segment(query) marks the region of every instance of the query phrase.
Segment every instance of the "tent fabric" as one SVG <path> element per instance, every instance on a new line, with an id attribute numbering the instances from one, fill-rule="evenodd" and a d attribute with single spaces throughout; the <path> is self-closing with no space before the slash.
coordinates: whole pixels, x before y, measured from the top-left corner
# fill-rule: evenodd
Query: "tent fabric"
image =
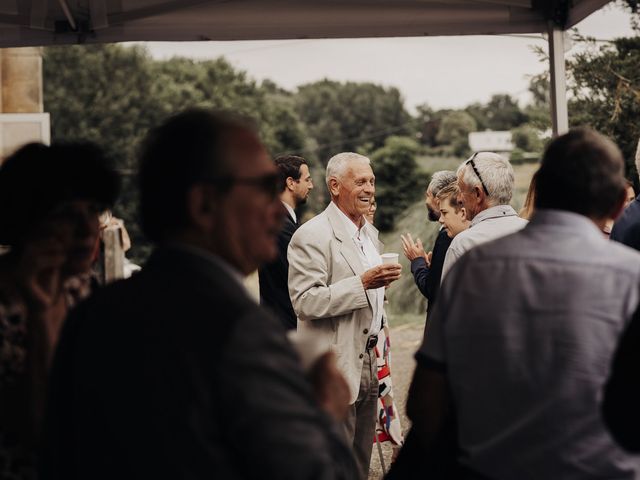
<path id="1" fill-rule="evenodd" d="M 33 46 L 39 45 L 133 41 L 180 41 L 382 37 L 533 33 L 546 32 L 550 21 L 567 29 L 606 4 L 608 0 L 473 0 L 163 0 L 0 0 L 0 47 Z"/>

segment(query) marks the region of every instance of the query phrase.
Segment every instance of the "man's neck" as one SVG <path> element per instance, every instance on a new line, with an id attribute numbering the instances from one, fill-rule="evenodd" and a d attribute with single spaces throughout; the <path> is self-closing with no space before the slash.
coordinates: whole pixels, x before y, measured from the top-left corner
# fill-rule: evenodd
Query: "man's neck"
<path id="1" fill-rule="evenodd" d="M 280 200 L 295 210 L 297 206 L 296 202 L 292 195 L 290 191 L 285 190 L 280 196 Z"/>
<path id="2" fill-rule="evenodd" d="M 333 202 L 336 206 L 348 219 L 354 223 L 358 230 L 361 229 L 365 222 L 364 215 L 356 216 L 348 213 L 335 202 Z"/>

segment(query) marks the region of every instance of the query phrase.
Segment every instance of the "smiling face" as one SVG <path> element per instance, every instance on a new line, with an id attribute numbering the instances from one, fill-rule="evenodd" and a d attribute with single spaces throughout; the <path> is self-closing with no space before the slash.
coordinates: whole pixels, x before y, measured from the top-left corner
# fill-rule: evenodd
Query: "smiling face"
<path id="1" fill-rule="evenodd" d="M 332 177 L 329 184 L 332 198 L 338 208 L 354 222 L 359 228 L 362 224 L 365 215 L 369 212 L 370 205 L 375 193 L 375 178 L 371 166 L 364 160 L 355 159 L 350 162 L 341 178 Z"/>
<path id="2" fill-rule="evenodd" d="M 462 231 L 467 229 L 470 222 L 466 219 L 465 210 L 464 208 L 450 202 L 457 202 L 457 199 L 453 196 L 449 196 L 440 200 L 440 218 L 439 220 L 446 230 L 449 237 L 453 238 Z"/>

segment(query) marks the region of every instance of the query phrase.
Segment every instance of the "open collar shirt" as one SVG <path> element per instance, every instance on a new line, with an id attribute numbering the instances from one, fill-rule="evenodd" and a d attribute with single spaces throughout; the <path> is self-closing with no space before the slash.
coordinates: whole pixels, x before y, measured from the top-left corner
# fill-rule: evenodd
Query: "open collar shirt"
<path id="1" fill-rule="evenodd" d="M 358 228 L 352 220 L 348 217 L 337 207 L 340 216 L 350 237 L 353 241 L 361 262 L 365 270 L 369 269 L 382 264 L 380 255 L 371 239 L 367 233 L 367 222 L 363 219 L 362 227 Z M 375 296 L 375 301 L 372 307 L 373 312 L 370 330 L 371 334 L 376 334 L 382 329 L 382 320 L 384 304 L 384 299 L 385 287 L 375 289 L 371 289 Z"/>

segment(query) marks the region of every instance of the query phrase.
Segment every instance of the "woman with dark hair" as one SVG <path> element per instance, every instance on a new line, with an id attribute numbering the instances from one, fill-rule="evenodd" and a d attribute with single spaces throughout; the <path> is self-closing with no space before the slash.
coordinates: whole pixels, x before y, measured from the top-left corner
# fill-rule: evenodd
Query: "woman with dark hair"
<path id="1" fill-rule="evenodd" d="M 90 293 L 90 272 L 98 244 L 100 212 L 114 203 L 118 187 L 118 177 L 106 164 L 101 151 L 92 144 L 62 144 L 49 146 L 33 143 L 23 147 L 7 158 L 0 169 L 0 243 L 9 251 L 0 257 L 0 478 L 25 479 L 35 478 L 35 457 L 44 409 L 46 377 L 60 329 L 70 307 Z"/>

